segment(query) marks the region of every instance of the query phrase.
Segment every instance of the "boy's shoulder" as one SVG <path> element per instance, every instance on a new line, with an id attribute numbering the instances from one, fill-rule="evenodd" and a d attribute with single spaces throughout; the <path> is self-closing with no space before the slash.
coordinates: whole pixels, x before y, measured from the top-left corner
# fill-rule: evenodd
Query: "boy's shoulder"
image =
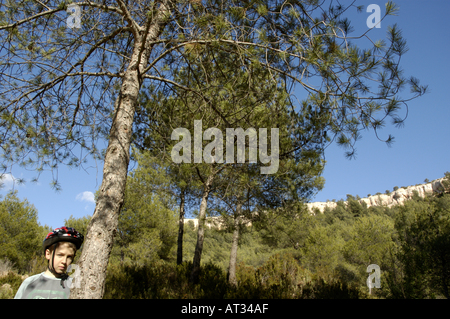
<path id="1" fill-rule="evenodd" d="M 31 276 L 25 279 L 22 283 L 14 299 L 29 298 L 38 299 L 42 298 L 57 299 L 67 299 L 70 293 L 70 288 L 71 278 L 67 278 L 69 279 L 67 283 L 69 285 L 60 285 L 61 279 L 57 278 L 51 277 L 42 272 L 42 273 Z"/>
<path id="2" fill-rule="evenodd" d="M 22 296 L 27 287 L 34 282 L 39 280 L 44 274 L 46 272 L 43 272 L 38 274 L 30 276 L 23 280 L 14 298 L 14 299 L 18 299 L 22 298 Z"/>
<path id="3" fill-rule="evenodd" d="M 27 277 L 22 283 L 23 286 L 28 285 L 33 282 L 40 279 L 40 277 L 44 275 L 46 273 L 44 272 L 37 274 Z"/>

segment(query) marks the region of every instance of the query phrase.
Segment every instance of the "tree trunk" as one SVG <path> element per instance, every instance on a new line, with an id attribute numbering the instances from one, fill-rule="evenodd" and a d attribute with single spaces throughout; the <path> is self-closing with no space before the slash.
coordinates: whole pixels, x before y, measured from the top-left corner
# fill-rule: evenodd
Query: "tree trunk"
<path id="1" fill-rule="evenodd" d="M 184 223 L 184 218 L 185 212 L 184 208 L 185 204 L 185 190 L 184 188 L 181 192 L 180 197 L 180 207 L 179 226 L 178 237 L 177 258 L 177 265 L 178 265 L 182 264 L 183 254 L 183 243 Z"/>
<path id="2" fill-rule="evenodd" d="M 103 179 L 94 213 L 88 227 L 83 249 L 79 262 L 80 270 L 80 288 L 72 289 L 70 298 L 102 298 L 104 291 L 104 284 L 106 276 L 106 270 L 115 232 L 118 224 L 118 216 L 123 203 L 129 159 L 129 152 L 135 103 L 139 89 L 139 83 L 136 71 L 128 71 L 125 77 L 119 97 L 116 101 L 116 113 L 110 133 L 109 145 L 106 152 L 103 173 Z"/>
<path id="3" fill-rule="evenodd" d="M 239 201 L 236 208 L 236 211 L 234 217 L 234 229 L 233 233 L 231 251 L 230 255 L 229 268 L 229 283 L 237 287 L 236 270 L 236 266 L 237 254 L 239 238 L 240 225 L 241 213 L 241 209 L 242 205 Z"/>
<path id="4" fill-rule="evenodd" d="M 95 210 L 88 227 L 81 256 L 79 260 L 80 274 L 75 280 L 79 288 L 71 288 L 70 299 L 102 299 L 104 292 L 106 271 L 113 242 L 114 235 L 118 225 L 118 217 L 123 204 L 129 160 L 129 155 L 132 136 L 132 128 L 137 98 L 142 82 L 141 72 L 145 69 L 152 46 L 150 42 L 155 40 L 161 32 L 164 26 L 164 21 L 167 14 L 168 7 L 162 3 L 157 16 L 154 19 L 147 31 L 146 38 L 144 33 L 135 32 L 134 36 L 135 40 L 133 51 L 129 65 L 124 75 L 119 95 L 115 103 L 114 115 L 110 133 L 109 141 L 104 160 L 103 177 Z"/>
<path id="5" fill-rule="evenodd" d="M 206 215 L 207 202 L 209 194 L 211 190 L 212 183 L 214 179 L 215 173 L 209 175 L 204 185 L 204 189 L 200 206 L 200 209 L 198 217 L 198 228 L 197 241 L 194 254 L 193 263 L 193 267 L 190 278 L 190 282 L 195 284 L 198 283 L 198 278 L 200 270 L 201 255 L 202 253 L 204 237 L 204 231 Z"/>

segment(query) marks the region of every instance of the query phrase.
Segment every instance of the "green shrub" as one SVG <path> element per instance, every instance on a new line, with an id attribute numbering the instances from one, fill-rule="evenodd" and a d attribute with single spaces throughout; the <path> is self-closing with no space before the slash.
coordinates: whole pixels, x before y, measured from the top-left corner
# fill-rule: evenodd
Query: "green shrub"
<path id="1" fill-rule="evenodd" d="M 350 285 L 344 282 L 337 280 L 326 281 L 326 280 L 322 278 L 318 278 L 317 280 L 308 283 L 303 289 L 303 293 L 300 299 L 356 299 L 360 298 L 361 293 L 358 287 Z"/>
<path id="2" fill-rule="evenodd" d="M 238 281 L 238 286 L 233 286 L 228 283 L 225 272 L 218 266 L 212 263 L 207 263 L 201 266 L 198 284 L 194 285 L 189 282 L 189 278 L 192 267 L 192 262 L 186 262 L 180 265 L 176 265 L 160 262 L 142 266 L 129 266 L 111 265 L 108 269 L 104 299 L 204 299 L 270 299 L 359 298 L 360 294 L 358 288 L 337 280 L 326 280 L 301 267 L 296 259 L 290 254 L 275 254 L 261 266 L 257 268 L 240 263 L 237 265 L 236 274 Z"/>
<path id="3" fill-rule="evenodd" d="M 310 272 L 300 266 L 297 260 L 290 253 L 280 253 L 272 256 L 261 266 L 256 269 L 245 265 L 241 263 L 237 266 L 236 274 L 238 281 L 238 286 L 231 288 L 228 294 L 228 298 L 257 299 L 281 299 L 298 298 L 301 294 L 302 288 L 311 277 Z"/>
<path id="4" fill-rule="evenodd" d="M 0 277 L 0 299 L 13 299 L 22 282 L 23 282 L 22 276 L 19 275 L 13 272 L 8 272 L 7 274 Z"/>
<path id="5" fill-rule="evenodd" d="M 193 298 L 197 299 L 206 298 L 223 298 L 226 293 L 228 286 L 226 279 L 226 275 L 221 268 L 211 263 L 202 265 L 199 276 L 199 284 L 193 285 L 189 282 L 189 278 L 192 267 L 192 262 L 187 262 L 177 266 L 160 261 L 146 265 L 127 265 L 123 266 L 115 265 L 111 265 L 108 269 L 104 299 L 182 299 Z"/>

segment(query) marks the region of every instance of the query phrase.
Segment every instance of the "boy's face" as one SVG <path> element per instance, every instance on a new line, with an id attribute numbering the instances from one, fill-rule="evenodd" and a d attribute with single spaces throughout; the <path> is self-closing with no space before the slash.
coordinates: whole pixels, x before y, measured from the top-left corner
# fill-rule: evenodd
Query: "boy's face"
<path id="1" fill-rule="evenodd" d="M 59 274 L 64 274 L 69 266 L 73 261 L 76 252 L 74 248 L 68 243 L 62 241 L 57 247 L 55 251 L 53 266 L 55 271 Z M 52 252 L 47 248 L 45 256 L 47 260 L 51 263 L 52 256 Z"/>

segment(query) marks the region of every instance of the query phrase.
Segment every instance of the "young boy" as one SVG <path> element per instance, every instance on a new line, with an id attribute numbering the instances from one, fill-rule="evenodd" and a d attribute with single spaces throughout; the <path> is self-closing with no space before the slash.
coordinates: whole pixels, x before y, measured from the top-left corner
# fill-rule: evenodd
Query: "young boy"
<path id="1" fill-rule="evenodd" d="M 70 287 L 73 279 L 69 277 L 66 272 L 69 266 L 73 261 L 77 250 L 81 247 L 84 237 L 73 228 L 67 227 L 57 228 L 48 234 L 44 240 L 43 247 L 45 256 L 48 261 L 48 267 L 45 272 L 30 277 L 24 280 L 13 299 L 68 299 L 70 294 Z"/>

